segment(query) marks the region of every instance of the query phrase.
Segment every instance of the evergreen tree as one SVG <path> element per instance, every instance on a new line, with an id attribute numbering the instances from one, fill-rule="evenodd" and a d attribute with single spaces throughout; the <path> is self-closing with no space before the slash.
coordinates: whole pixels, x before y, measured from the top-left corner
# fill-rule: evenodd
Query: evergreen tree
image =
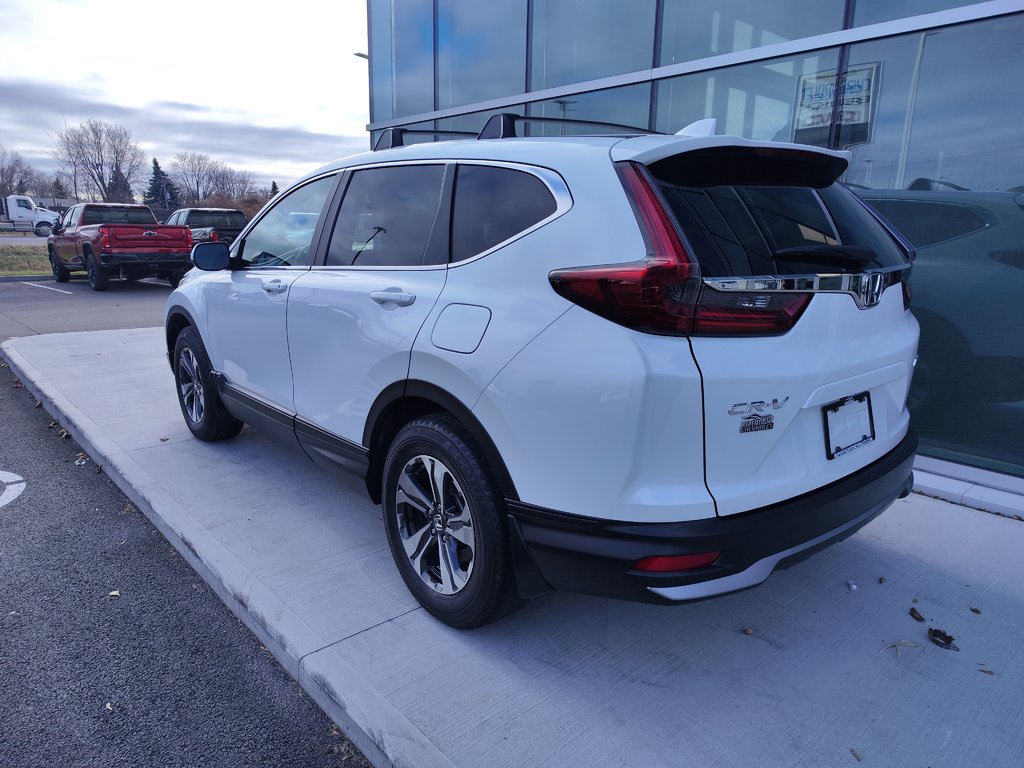
<path id="1" fill-rule="evenodd" d="M 276 181 L 272 181 L 270 189 L 270 195 L 271 197 L 275 196 L 279 193 L 279 189 Z"/>
<path id="2" fill-rule="evenodd" d="M 106 202 L 125 203 L 134 203 L 134 195 L 130 185 L 126 177 L 119 169 L 115 168 L 111 175 L 109 182 L 107 191 Z"/>
<path id="3" fill-rule="evenodd" d="M 54 198 L 62 199 L 66 199 L 70 197 L 59 177 L 55 175 L 52 185 L 52 191 L 51 193 Z"/>
<path id="4" fill-rule="evenodd" d="M 180 192 L 168 174 L 162 170 L 157 160 L 153 158 L 153 167 L 151 179 L 143 200 L 147 204 L 156 208 L 174 208 L 180 206 Z"/>

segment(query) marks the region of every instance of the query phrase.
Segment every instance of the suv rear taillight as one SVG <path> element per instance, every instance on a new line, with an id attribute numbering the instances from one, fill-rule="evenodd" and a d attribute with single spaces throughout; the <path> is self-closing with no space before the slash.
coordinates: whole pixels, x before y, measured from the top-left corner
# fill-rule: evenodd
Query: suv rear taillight
<path id="1" fill-rule="evenodd" d="M 648 333 L 685 336 L 744 336 L 779 335 L 791 329 L 810 301 L 810 293 L 770 293 L 720 292 L 706 287 L 701 280 L 699 267 L 690 257 L 646 169 L 638 163 L 624 162 L 615 165 L 644 238 L 647 254 L 643 260 L 629 263 L 560 269 L 550 273 L 549 279 L 556 293 L 586 309 L 621 325 Z"/>
<path id="2" fill-rule="evenodd" d="M 100 227 L 98 231 L 101 236 L 101 240 L 100 244 L 102 249 L 107 249 L 111 248 L 110 230 L 106 227 Z"/>
<path id="3" fill-rule="evenodd" d="M 220 240 L 219 234 L 217 230 L 211 230 L 209 234 L 209 239 L 212 243 Z"/>
<path id="4" fill-rule="evenodd" d="M 186 228 L 186 238 L 187 250 L 191 251 L 193 244 L 193 239 L 192 232 L 190 228 Z"/>

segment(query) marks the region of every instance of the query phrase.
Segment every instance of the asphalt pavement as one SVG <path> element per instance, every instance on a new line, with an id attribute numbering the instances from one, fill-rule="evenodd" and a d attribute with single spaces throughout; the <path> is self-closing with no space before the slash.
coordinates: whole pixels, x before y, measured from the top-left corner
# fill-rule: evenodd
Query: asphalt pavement
<path id="1" fill-rule="evenodd" d="M 366 766 L 365 761 L 337 727 L 104 472 L 104 459 L 88 455 L 3 363 L 0 380 L 0 767 L 11 768 L 74 766 L 267 766 Z M 33 308 L 13 296 L 40 299 L 47 291 L 0 283 L 0 315 L 15 312 L 38 328 L 84 322 L 60 293 Z M 135 284 L 122 294 L 90 295 L 98 303 L 97 312 L 160 313 L 168 288 Z M 138 391 L 134 396 L 144 402 L 148 392 Z"/>
<path id="2" fill-rule="evenodd" d="M 908 766 L 1009 768 L 1024 765 L 1024 646 L 1019 641 L 1024 592 L 1018 573 L 1024 522 L 915 494 L 900 501 L 855 535 L 749 591 L 670 609 L 561 593 L 532 598 L 517 614 L 474 632 L 459 632 L 433 621 L 408 594 L 389 556 L 378 507 L 369 502 L 358 484 L 315 468 L 300 452 L 248 428 L 232 441 L 211 445 L 192 439 L 180 416 L 163 350 L 161 328 L 36 336 L 4 342 L 2 352 L 26 382 L 208 584 L 376 765 L 475 767 L 553 765 L 567 768 L 622 765 L 810 768 L 820 766 Z M 112 574 L 97 580 L 88 594 L 119 588 Z M 31 582 L 19 582 L 3 596 L 31 589 Z M 953 638 L 944 648 L 928 631 Z M 151 395 L 145 403 L 129 397 L 140 391 Z"/>

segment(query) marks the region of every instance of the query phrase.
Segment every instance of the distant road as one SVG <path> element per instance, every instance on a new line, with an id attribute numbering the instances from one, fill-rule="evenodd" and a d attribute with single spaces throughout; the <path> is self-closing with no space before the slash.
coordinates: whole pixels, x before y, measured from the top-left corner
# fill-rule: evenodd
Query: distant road
<path id="1" fill-rule="evenodd" d="M 42 247 L 46 247 L 47 239 L 33 235 L 13 234 L 0 233 L 0 245 L 6 244 L 25 245 L 33 245 Z"/>

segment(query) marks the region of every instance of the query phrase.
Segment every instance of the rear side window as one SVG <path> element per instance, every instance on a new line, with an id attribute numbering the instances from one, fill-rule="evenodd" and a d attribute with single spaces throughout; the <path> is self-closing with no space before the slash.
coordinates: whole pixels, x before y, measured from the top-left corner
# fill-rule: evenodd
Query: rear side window
<path id="1" fill-rule="evenodd" d="M 720 277 L 851 272 L 905 265 L 907 258 L 877 220 L 851 192 L 833 179 L 846 167 L 829 156 L 818 158 L 808 153 L 737 151 L 720 148 L 687 153 L 654 165 L 651 170 L 705 277 Z"/>
<path id="2" fill-rule="evenodd" d="M 412 266 L 421 265 L 441 202 L 445 167 L 441 165 L 412 165 L 361 170 L 353 173 L 335 223 L 326 262 L 328 266 Z"/>
<path id="3" fill-rule="evenodd" d="M 951 240 L 985 229 L 990 223 L 986 212 L 966 205 L 928 201 L 885 199 L 868 199 L 869 203 L 877 210 L 905 237 L 916 247 L 920 248 Z"/>
<path id="4" fill-rule="evenodd" d="M 193 227 L 233 227 L 238 228 L 243 227 L 246 223 L 246 219 L 243 213 L 239 212 L 225 211 L 193 211 L 188 218 L 189 225 Z"/>
<path id="5" fill-rule="evenodd" d="M 114 207 L 91 207 L 87 206 L 84 210 L 82 225 L 89 225 L 109 223 L 120 223 L 150 225 L 155 224 L 156 220 L 150 209 L 146 208 Z"/>
<path id="6" fill-rule="evenodd" d="M 454 199 L 452 230 L 452 262 L 458 262 L 484 252 L 526 230 L 554 213 L 557 207 L 554 196 L 539 178 L 526 172 L 504 167 L 460 164 L 457 172 Z"/>

